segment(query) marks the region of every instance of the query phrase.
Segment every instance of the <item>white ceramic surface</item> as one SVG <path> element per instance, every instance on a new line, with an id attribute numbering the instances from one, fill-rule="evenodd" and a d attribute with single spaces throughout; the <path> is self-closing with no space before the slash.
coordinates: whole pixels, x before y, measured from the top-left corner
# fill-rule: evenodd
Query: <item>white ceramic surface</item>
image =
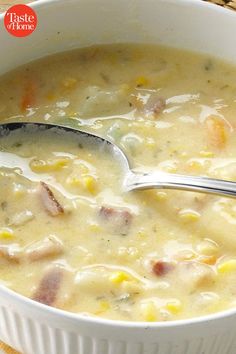
<path id="1" fill-rule="evenodd" d="M 48 54 L 96 43 L 133 42 L 141 42 L 156 43 L 210 53 L 236 63 L 236 13 L 198 0 L 55 0 L 51 1 L 43 0 L 32 5 L 38 13 L 38 28 L 33 35 L 23 39 L 11 37 L 5 30 L 3 24 L 3 14 L 0 18 L 0 73 L 3 73 L 19 65 Z M 127 323 L 85 318 L 41 305 L 14 293 L 7 289 L 0 287 L 0 339 L 26 354 L 236 354 L 236 310 L 196 319 L 166 323 Z"/>

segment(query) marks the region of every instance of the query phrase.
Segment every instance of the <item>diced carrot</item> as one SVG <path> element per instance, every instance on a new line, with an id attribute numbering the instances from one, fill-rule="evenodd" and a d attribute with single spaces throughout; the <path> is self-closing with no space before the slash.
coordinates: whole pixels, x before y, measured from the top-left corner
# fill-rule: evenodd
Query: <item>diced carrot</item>
<path id="1" fill-rule="evenodd" d="M 217 261 L 217 257 L 214 255 L 205 256 L 207 255 L 203 256 L 200 256 L 199 258 L 199 262 L 209 265 L 215 265 L 216 261 Z"/>
<path id="2" fill-rule="evenodd" d="M 36 99 L 36 83 L 32 81 L 29 81 L 26 86 L 25 86 L 23 95 L 21 101 L 20 106 L 22 112 L 26 111 L 26 109 L 35 105 Z"/>
<path id="3" fill-rule="evenodd" d="M 220 118 L 216 116 L 211 116 L 206 120 L 207 134 L 208 132 L 209 144 L 212 146 L 218 149 L 220 149 L 224 148 L 226 143 L 227 139 L 226 129 L 224 121 Z"/>

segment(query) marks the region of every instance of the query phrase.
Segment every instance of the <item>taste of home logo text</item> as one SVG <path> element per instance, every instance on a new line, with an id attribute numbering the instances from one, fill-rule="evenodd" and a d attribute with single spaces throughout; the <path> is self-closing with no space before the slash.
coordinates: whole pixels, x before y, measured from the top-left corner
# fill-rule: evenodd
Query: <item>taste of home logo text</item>
<path id="1" fill-rule="evenodd" d="M 30 7 L 26 5 L 15 5 L 8 9 L 8 10 L 5 15 L 4 20 L 5 27 L 8 32 L 12 35 L 18 37 L 25 37 L 33 33 L 37 26 L 37 16 L 34 10 Z"/>

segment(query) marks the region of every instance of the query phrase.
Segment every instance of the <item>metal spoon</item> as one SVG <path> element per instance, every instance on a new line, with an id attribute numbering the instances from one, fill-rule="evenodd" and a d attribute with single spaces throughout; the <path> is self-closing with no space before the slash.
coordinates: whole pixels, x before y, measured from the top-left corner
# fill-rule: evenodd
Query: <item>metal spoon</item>
<path id="1" fill-rule="evenodd" d="M 104 145 L 108 144 L 116 158 L 119 159 L 125 169 L 124 186 L 125 191 L 148 189 L 153 188 L 182 190 L 206 193 L 215 194 L 233 197 L 236 197 L 236 182 L 232 182 L 223 180 L 204 177 L 173 174 L 158 171 L 154 171 L 143 173 L 134 172 L 130 166 L 129 160 L 123 151 L 116 145 L 110 141 L 98 136 L 76 129 L 54 124 L 40 123 L 18 122 L 20 123 L 12 123 L 0 124 L 0 136 L 4 135 L 8 132 L 19 129 L 23 129 L 34 126 L 40 129 L 58 129 L 62 131 L 76 133 L 79 139 L 84 139 L 85 137 L 93 143 Z"/>

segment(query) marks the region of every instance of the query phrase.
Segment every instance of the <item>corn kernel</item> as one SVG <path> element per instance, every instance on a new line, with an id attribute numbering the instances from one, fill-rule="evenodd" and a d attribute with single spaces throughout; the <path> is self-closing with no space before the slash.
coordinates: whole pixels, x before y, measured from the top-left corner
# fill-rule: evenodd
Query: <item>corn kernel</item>
<path id="1" fill-rule="evenodd" d="M 218 269 L 217 267 L 219 273 L 225 273 L 236 272 L 236 259 L 232 259 L 227 261 L 226 261 L 218 265 Z"/>
<path id="2" fill-rule="evenodd" d="M 144 86 L 148 85 L 149 81 L 145 76 L 141 76 L 137 78 L 136 81 L 136 85 L 139 86 Z"/>
<path id="3" fill-rule="evenodd" d="M 12 230 L 8 228 L 1 228 L 0 231 L 0 239 L 12 239 L 14 236 L 14 234 Z"/>
<path id="4" fill-rule="evenodd" d="M 141 310 L 143 315 L 144 321 L 150 322 L 154 322 L 157 321 L 156 308 L 156 307 L 152 301 L 145 303 L 141 305 Z"/>
<path id="5" fill-rule="evenodd" d="M 207 151 L 203 150 L 201 151 L 200 152 L 200 156 L 203 157 L 209 158 L 214 157 L 214 153 L 210 151 Z"/>
<path id="6" fill-rule="evenodd" d="M 179 212 L 179 217 L 185 222 L 195 222 L 199 220 L 200 216 L 201 215 L 197 212 L 193 210 L 188 209 L 184 209 Z"/>
<path id="7" fill-rule="evenodd" d="M 116 284 L 119 284 L 125 281 L 126 281 L 130 280 L 130 276 L 127 273 L 120 271 L 116 272 L 114 272 L 109 278 L 110 281 Z"/>
<path id="8" fill-rule="evenodd" d="M 96 179 L 92 176 L 84 176 L 82 180 L 83 180 L 83 184 L 84 186 L 87 190 L 88 191 L 92 194 L 95 194 L 97 187 L 97 183 Z"/>
<path id="9" fill-rule="evenodd" d="M 68 159 L 60 159 L 50 160 L 50 159 L 45 161 L 43 160 L 35 160 L 31 161 L 30 166 L 32 170 L 33 171 L 37 173 L 44 173 L 56 171 L 60 170 L 68 164 Z"/>
<path id="10" fill-rule="evenodd" d="M 166 309 L 171 313 L 175 315 L 179 313 L 182 309 L 182 305 L 180 301 L 177 299 L 176 299 L 169 301 L 166 305 Z"/>

